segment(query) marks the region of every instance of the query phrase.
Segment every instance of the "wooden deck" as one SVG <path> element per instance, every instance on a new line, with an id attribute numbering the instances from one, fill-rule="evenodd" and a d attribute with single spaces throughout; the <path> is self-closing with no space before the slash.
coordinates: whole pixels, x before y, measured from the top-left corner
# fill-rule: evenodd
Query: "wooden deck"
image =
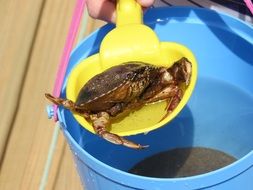
<path id="1" fill-rule="evenodd" d="M 63 0 L 7 0 L 0 2 L 0 81 L 1 92 L 0 97 L 0 190 L 12 190 L 16 189 L 27 190 L 33 189 L 75 190 L 82 189 L 80 181 L 75 168 L 69 148 L 61 132 L 57 136 L 56 146 L 50 156 L 50 145 L 53 139 L 54 134 L 55 124 L 52 120 L 48 120 L 45 110 L 46 105 L 49 103 L 44 97 L 44 92 L 52 92 L 58 66 L 64 45 L 75 4 L 75 1 Z M 86 15 L 87 22 L 86 29 L 81 36 L 83 37 L 105 23 L 92 20 Z M 52 162 L 48 161 L 51 156 Z"/>

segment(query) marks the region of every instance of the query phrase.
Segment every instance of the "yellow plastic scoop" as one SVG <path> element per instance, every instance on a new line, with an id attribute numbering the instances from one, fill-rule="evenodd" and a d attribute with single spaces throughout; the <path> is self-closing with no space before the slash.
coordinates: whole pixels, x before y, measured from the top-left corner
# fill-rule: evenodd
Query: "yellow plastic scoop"
<path id="1" fill-rule="evenodd" d="M 130 61 L 139 61 L 149 63 L 154 65 L 170 67 L 176 61 L 185 56 L 192 64 L 192 75 L 190 83 L 186 89 L 183 97 L 176 109 L 164 119 L 161 120 L 166 113 L 165 111 L 166 103 L 163 102 L 145 106 L 141 109 L 132 113 L 123 119 L 114 120 L 110 129 L 109 129 L 111 133 L 115 133 L 121 136 L 125 136 L 130 135 L 147 132 L 158 128 L 172 120 L 183 108 L 189 99 L 196 83 L 197 73 L 197 65 L 195 57 L 190 50 L 180 44 L 169 42 L 160 42 L 158 38 L 152 29 L 142 23 L 142 10 L 139 4 L 134 0 L 117 0 L 117 13 L 116 28 L 111 31 L 106 35 L 101 44 L 99 53 L 89 57 L 76 66 L 70 74 L 66 90 L 67 98 L 76 101 L 79 92 L 85 83 L 97 74 L 98 74 L 111 67 L 117 65 Z M 80 124 L 88 130 L 94 133 L 93 126 L 82 117 L 74 113 L 74 116 Z"/>
<path id="2" fill-rule="evenodd" d="M 157 65 L 162 65 L 168 63 L 168 56 L 164 56 L 160 46 L 160 42 L 157 36 L 152 29 L 142 23 L 143 19 L 141 6 L 134 0 L 118 0 L 116 9 L 117 13 L 116 24 L 116 28 L 107 34 L 103 40 L 100 47 L 100 59 L 103 69 L 108 68 L 117 64 L 129 61 L 139 61 L 155 63 Z"/>

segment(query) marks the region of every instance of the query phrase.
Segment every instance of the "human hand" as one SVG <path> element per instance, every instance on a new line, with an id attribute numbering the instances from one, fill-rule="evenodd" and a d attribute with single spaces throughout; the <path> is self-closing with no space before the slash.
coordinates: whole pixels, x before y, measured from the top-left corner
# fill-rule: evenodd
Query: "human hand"
<path id="1" fill-rule="evenodd" d="M 91 17 L 97 19 L 103 20 L 109 22 L 115 22 L 116 18 L 116 0 L 87 0 L 86 3 L 88 12 Z M 154 0 L 137 0 L 137 1 L 144 9 L 151 6 L 154 2 Z"/>

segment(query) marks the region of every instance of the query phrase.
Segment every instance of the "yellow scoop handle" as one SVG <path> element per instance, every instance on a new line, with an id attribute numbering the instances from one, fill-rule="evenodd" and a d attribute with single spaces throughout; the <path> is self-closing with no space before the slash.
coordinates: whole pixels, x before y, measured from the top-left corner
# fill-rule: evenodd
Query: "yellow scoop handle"
<path id="1" fill-rule="evenodd" d="M 117 27 L 118 27 L 130 24 L 142 24 L 143 20 L 142 8 L 141 7 L 135 0 L 118 0 L 117 3 L 116 9 L 117 13 L 116 22 Z"/>
<path id="2" fill-rule="evenodd" d="M 103 40 L 100 47 L 100 59 L 102 68 L 105 69 L 123 62 L 134 61 L 140 61 L 144 62 L 153 63 L 157 65 L 161 65 L 168 64 L 167 56 L 161 56 L 160 42 L 157 36 L 152 29 L 147 26 L 143 24 L 143 15 L 141 6 L 134 0 L 118 0 L 116 10 L 117 14 L 116 23 L 116 28 L 107 34 Z"/>

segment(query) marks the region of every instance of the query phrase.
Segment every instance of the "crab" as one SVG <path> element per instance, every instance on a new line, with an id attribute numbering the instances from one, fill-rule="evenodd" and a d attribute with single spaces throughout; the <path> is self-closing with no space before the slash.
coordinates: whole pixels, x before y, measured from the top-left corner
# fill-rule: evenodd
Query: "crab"
<path id="1" fill-rule="evenodd" d="M 112 67 L 97 75 L 90 79 L 81 89 L 77 98 L 76 102 L 59 97 L 55 97 L 47 93 L 44 96 L 52 102 L 84 117 L 87 121 L 91 122 L 96 134 L 108 141 L 115 144 L 124 146 L 135 149 L 142 149 L 149 146 L 138 144 L 116 134 L 111 133 L 106 129 L 111 125 L 111 120 L 122 113 L 122 112 L 134 110 L 148 104 L 163 101 L 167 101 L 167 107 L 166 105 L 167 115 L 170 114 L 176 107 L 178 105 L 184 94 L 184 90 L 190 83 L 192 68 L 192 64 L 187 58 L 183 57 L 168 68 L 164 67 L 157 67 L 153 65 L 141 62 L 129 62 Z"/>

